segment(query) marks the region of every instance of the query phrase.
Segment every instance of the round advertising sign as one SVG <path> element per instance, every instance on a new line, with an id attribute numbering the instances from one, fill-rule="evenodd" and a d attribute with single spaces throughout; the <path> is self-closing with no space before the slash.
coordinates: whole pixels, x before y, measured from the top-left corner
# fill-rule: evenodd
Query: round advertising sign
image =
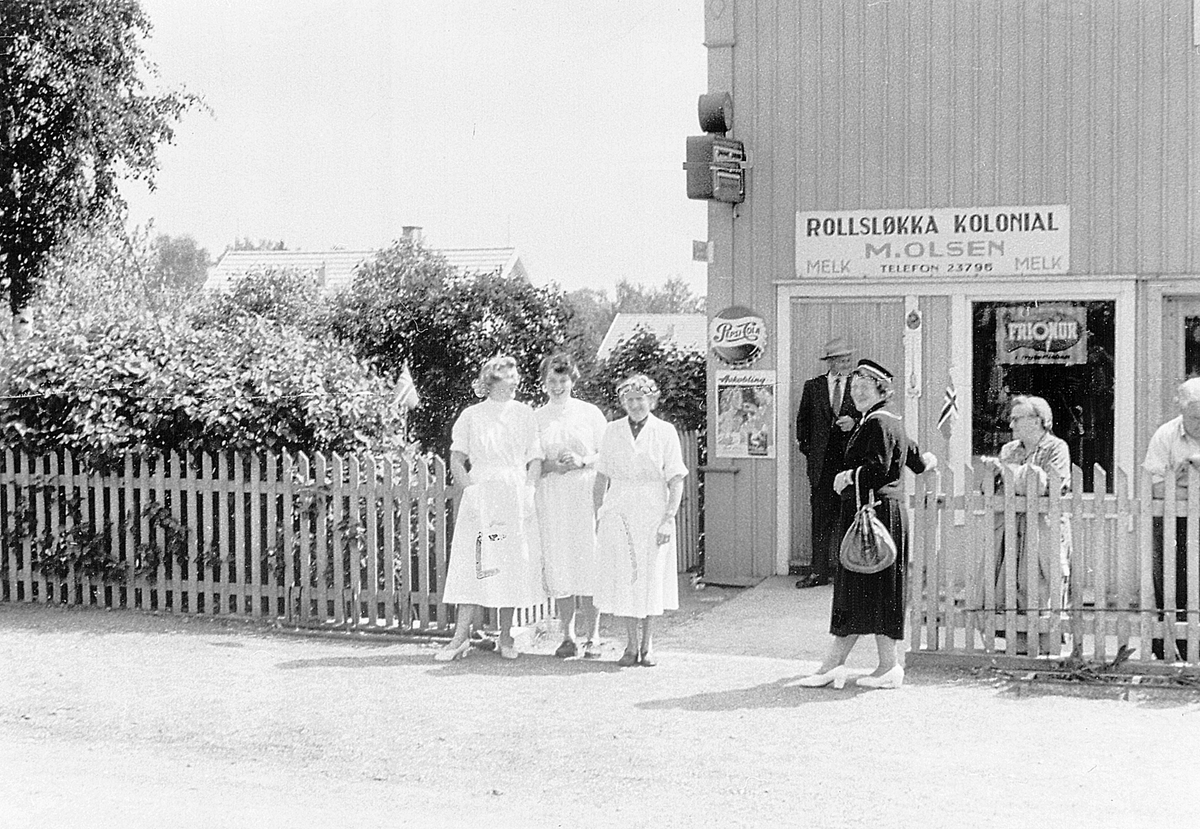
<path id="1" fill-rule="evenodd" d="M 739 306 L 732 306 L 717 313 L 709 325 L 709 342 L 711 350 L 722 362 L 732 366 L 745 366 L 757 360 L 763 352 L 766 341 L 766 332 L 764 320 L 750 309 Z"/>

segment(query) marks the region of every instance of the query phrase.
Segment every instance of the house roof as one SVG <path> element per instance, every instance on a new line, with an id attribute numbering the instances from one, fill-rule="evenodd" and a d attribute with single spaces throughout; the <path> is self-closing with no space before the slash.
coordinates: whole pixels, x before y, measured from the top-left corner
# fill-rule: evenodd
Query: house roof
<path id="1" fill-rule="evenodd" d="M 651 314 L 617 313 L 597 350 L 597 359 L 606 359 L 621 341 L 628 339 L 639 328 L 653 332 L 660 341 L 669 341 L 684 349 L 704 352 L 707 344 L 707 316 L 703 313 L 671 314 Z"/>
<path id="2" fill-rule="evenodd" d="M 262 269 L 293 269 L 316 272 L 326 293 L 335 293 L 350 285 L 356 266 L 377 254 L 375 249 L 353 250 L 284 251 L 226 251 L 210 270 L 204 288 L 213 291 L 226 290 L 230 283 L 246 273 Z M 453 267 L 461 273 L 490 273 L 499 271 L 504 277 L 529 277 L 514 247 L 492 247 L 487 248 L 456 248 L 434 249 Z"/>

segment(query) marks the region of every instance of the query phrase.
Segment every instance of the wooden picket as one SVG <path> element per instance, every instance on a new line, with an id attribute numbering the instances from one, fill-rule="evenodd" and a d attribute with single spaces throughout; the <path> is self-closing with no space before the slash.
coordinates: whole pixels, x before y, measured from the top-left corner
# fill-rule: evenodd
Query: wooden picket
<path id="1" fill-rule="evenodd" d="M 701 549 L 702 538 L 700 522 L 700 504 L 699 455 L 701 436 L 697 431 L 681 431 L 679 435 L 685 464 L 689 473 L 684 479 L 682 500 L 676 519 L 676 535 L 678 550 L 678 568 L 680 572 L 697 571 L 701 565 Z"/>
<path id="2" fill-rule="evenodd" d="M 1052 477 L 1047 494 L 1031 471 L 1021 488 L 1007 469 L 999 482 L 988 468 L 965 468 L 959 486 L 950 470 L 919 478 L 911 502 L 908 647 L 916 654 L 946 654 L 958 657 L 1076 657 L 1108 661 L 1132 648 L 1137 664 L 1156 661 L 1151 644 L 1163 640 L 1166 662 L 1200 664 L 1200 472 L 1190 470 L 1187 499 L 1153 498 L 1150 478 L 1139 470 L 1132 479 L 1122 470 L 1112 478 L 1096 466 L 1093 491 L 1084 491 L 1082 471 L 1075 467 L 1068 491 L 1060 497 L 1061 483 Z M 1176 518 L 1187 526 L 1186 571 L 1176 572 Z M 1057 554 L 1043 553 L 1046 569 L 1040 578 L 1036 550 L 1057 551 L 1069 535 L 1069 576 L 1065 577 Z M 1163 602 L 1155 599 L 1154 533 L 1160 533 L 1164 553 L 1160 567 Z M 1187 577 L 1185 607 L 1175 608 L 1175 585 Z M 1183 645 L 1175 660 L 1172 653 L 1177 639 Z"/>
<path id="3" fill-rule="evenodd" d="M 116 470 L 88 470 L 67 454 L 33 457 L 7 450 L 0 457 L 0 597 L 7 601 L 138 608 L 163 612 L 279 619 L 289 624 L 348 628 L 446 631 L 452 621 L 440 599 L 457 495 L 440 460 L 326 456 L 252 456 L 230 453 L 127 459 Z M 55 576 L 50 555 L 66 551 L 66 570 Z M 542 618 L 545 606 L 529 611 L 528 619 Z M 107 579 L 96 566 L 106 560 L 111 565 Z"/>

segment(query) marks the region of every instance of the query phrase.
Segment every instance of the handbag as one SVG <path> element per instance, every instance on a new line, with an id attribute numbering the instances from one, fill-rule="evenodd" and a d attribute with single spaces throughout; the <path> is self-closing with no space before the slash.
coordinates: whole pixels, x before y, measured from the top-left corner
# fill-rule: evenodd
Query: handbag
<path id="1" fill-rule="evenodd" d="M 888 529 L 876 515 L 874 494 L 871 490 L 867 502 L 861 503 L 840 544 L 840 562 L 845 569 L 853 572 L 867 574 L 877 573 L 891 566 L 896 561 L 897 551 L 896 544 Z M 859 475 L 856 469 L 854 484 L 856 503 L 860 503 Z"/>

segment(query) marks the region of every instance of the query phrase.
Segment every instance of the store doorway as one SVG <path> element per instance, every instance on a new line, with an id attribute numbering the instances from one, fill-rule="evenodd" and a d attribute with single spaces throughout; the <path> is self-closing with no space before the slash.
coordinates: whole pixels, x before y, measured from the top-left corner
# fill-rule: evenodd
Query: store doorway
<path id="1" fill-rule="evenodd" d="M 1053 433 L 1068 443 L 1072 464 L 1081 468 L 1086 490 L 1092 490 L 1095 464 L 1103 468 L 1112 482 L 1114 442 L 1115 301 L 1038 301 L 976 302 L 973 306 L 973 455 L 995 455 L 1011 437 L 1007 421 L 1010 402 L 1015 395 L 1035 395 L 1046 399 L 1054 414 Z"/>
<path id="2" fill-rule="evenodd" d="M 792 375 L 790 408 L 787 413 L 780 413 L 780 429 L 787 429 L 787 438 L 795 448 L 795 417 L 806 380 L 826 371 L 826 366 L 819 358 L 825 343 L 834 336 L 846 337 L 855 349 L 855 360 L 866 357 L 877 361 L 901 377 L 904 369 L 904 298 L 844 299 L 830 298 L 793 300 L 791 322 Z M 791 537 L 790 564 L 806 566 L 811 562 L 811 526 L 809 485 L 805 457 L 796 450 L 791 455 Z M 903 414 L 903 386 L 888 406 L 899 414 Z"/>

